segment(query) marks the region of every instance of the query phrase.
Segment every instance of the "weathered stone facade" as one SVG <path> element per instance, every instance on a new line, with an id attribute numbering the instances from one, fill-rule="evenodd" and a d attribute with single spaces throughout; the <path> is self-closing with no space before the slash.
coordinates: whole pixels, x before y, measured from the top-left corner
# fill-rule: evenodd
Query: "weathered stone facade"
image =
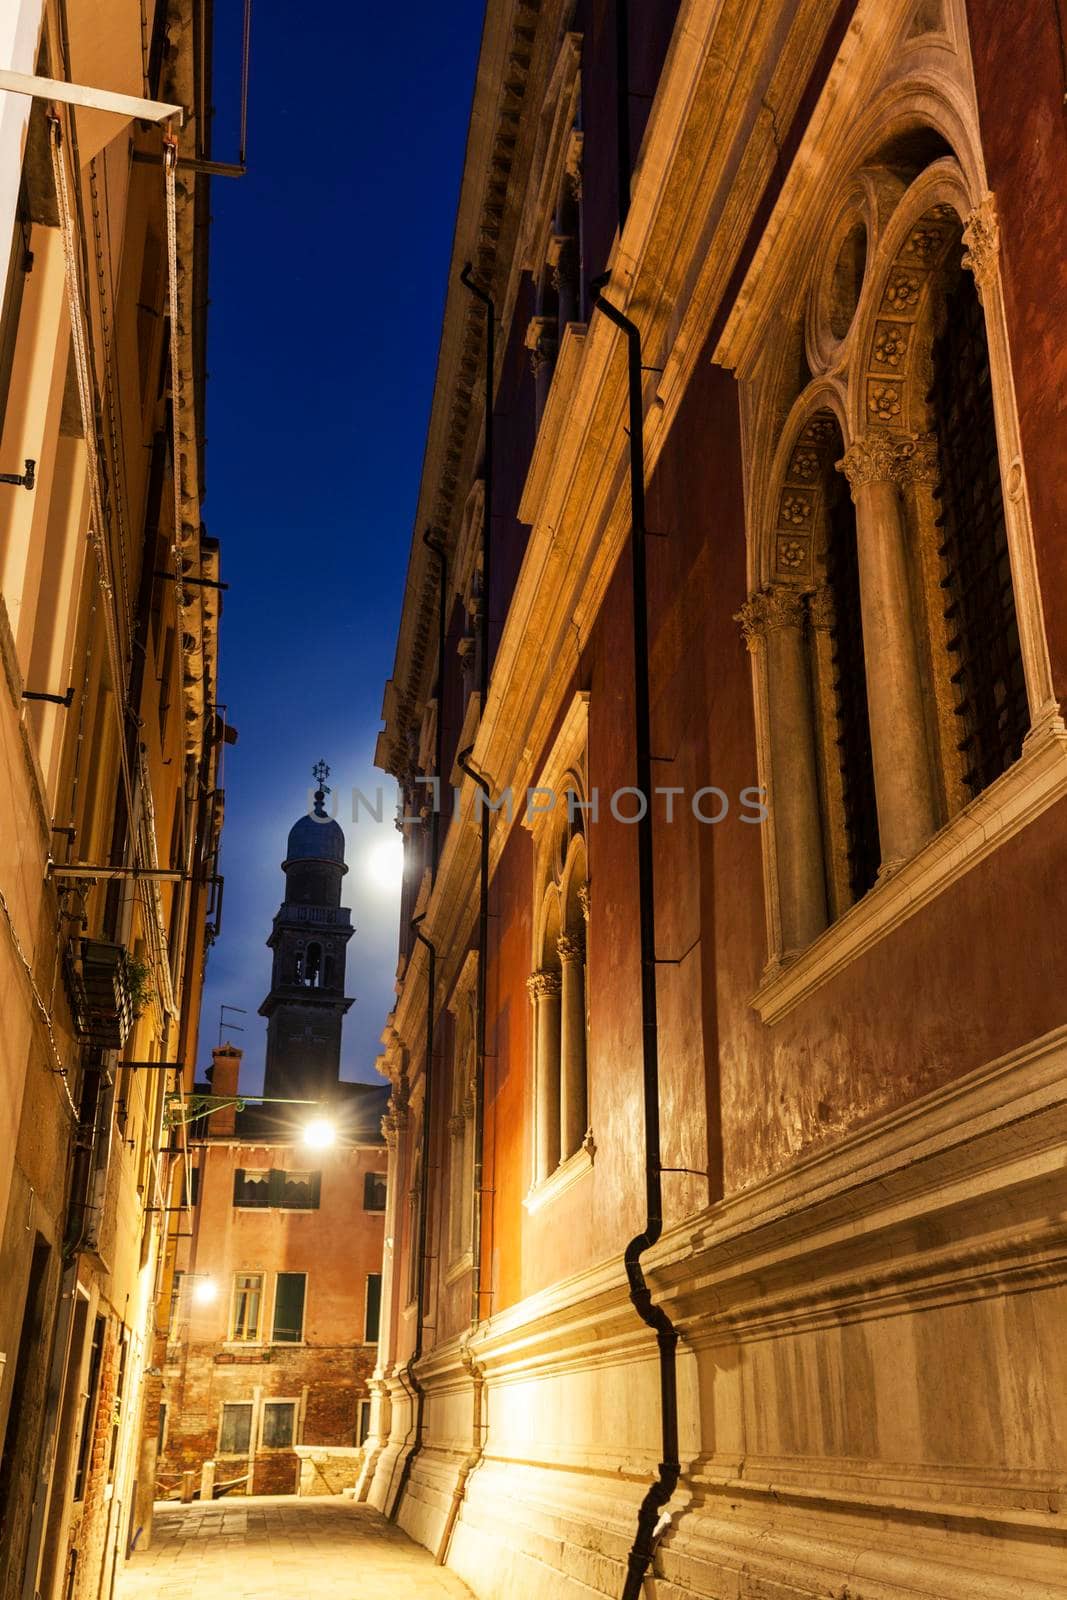
<path id="1" fill-rule="evenodd" d="M 1063 549 L 1053 500 L 1067 444 L 1054 404 L 1067 334 L 1063 199 L 1052 173 L 1067 155 L 1056 10 L 948 0 L 616 6 L 502 1 L 488 7 L 406 597 L 377 757 L 404 787 L 408 845 L 399 991 L 380 1066 L 393 1085 L 387 1259 L 374 1426 L 360 1488 L 486 1597 L 637 1596 L 643 1573 L 661 1595 L 915 1600 L 1064 1597 L 1062 1373 L 1065 1005 L 1055 963 L 1067 929 L 1059 886 L 1067 860 Z M 418 826 L 433 775 L 459 788 L 435 828 Z M 651 847 L 639 855 L 642 762 L 651 765 Z M 484 384 L 486 315 L 495 317 L 496 368 Z M 436 653 L 442 566 L 447 639 Z"/>

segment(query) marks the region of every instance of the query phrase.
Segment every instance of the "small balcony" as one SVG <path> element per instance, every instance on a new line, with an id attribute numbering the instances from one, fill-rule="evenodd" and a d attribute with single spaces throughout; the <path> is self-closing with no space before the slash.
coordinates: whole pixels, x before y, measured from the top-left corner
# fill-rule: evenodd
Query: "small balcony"
<path id="1" fill-rule="evenodd" d="M 100 1048 L 121 1049 L 140 1010 L 144 981 L 140 964 L 132 962 L 124 946 L 87 938 L 68 945 L 64 963 L 64 976 L 75 1033 Z"/>

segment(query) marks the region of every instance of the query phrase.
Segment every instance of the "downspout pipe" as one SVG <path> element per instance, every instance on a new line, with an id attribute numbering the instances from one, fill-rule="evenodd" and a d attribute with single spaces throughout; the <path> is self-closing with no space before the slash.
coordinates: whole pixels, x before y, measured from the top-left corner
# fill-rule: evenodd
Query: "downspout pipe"
<path id="1" fill-rule="evenodd" d="M 403 1466 L 389 1519 L 395 1523 L 416 1460 L 424 1443 L 425 1391 L 414 1369 L 423 1355 L 426 1282 L 429 1260 L 428 1245 L 429 1183 L 434 1077 L 435 1011 L 437 948 L 422 930 L 425 911 L 409 923 L 412 933 L 427 951 L 428 959 L 425 1030 L 426 1034 L 422 1120 L 423 1177 L 420 1191 L 416 1248 L 419 1263 L 416 1300 L 416 1324 L 414 1348 L 406 1370 L 415 1394 L 414 1435 Z M 435 737 L 435 778 L 440 778 L 443 748 L 443 699 L 447 611 L 447 560 L 443 544 L 426 529 L 422 541 L 437 558 L 439 579 L 438 608 L 437 713 Z M 437 874 L 440 846 L 440 796 L 435 792 L 431 811 L 430 830 L 430 856 L 431 890 Z"/>
<path id="2" fill-rule="evenodd" d="M 656 958 L 651 742 L 641 338 L 637 325 L 603 297 L 607 274 L 591 284 L 597 308 L 626 336 L 628 361 L 629 458 L 630 478 L 636 788 L 647 800 L 637 824 L 639 924 L 641 982 L 642 1057 L 646 1225 L 626 1246 L 624 1261 L 631 1301 L 638 1315 L 655 1332 L 659 1358 L 662 1443 L 658 1475 L 642 1501 L 635 1538 L 629 1554 L 622 1600 L 639 1600 L 645 1574 L 652 1560 L 661 1514 L 677 1487 L 681 1470 L 679 1455 L 676 1356 L 678 1333 L 666 1312 L 654 1303 L 640 1259 L 661 1238 L 663 1222 Z"/>
<path id="3" fill-rule="evenodd" d="M 488 692 L 490 661 L 489 613 L 491 593 L 491 532 L 493 512 L 493 475 L 494 433 L 493 422 L 495 367 L 495 303 L 489 293 L 471 278 L 471 262 L 466 262 L 461 274 L 461 282 L 483 305 L 486 311 L 484 453 L 485 506 L 483 520 L 481 548 L 482 560 L 482 604 L 480 622 L 480 653 L 478 681 L 480 701 L 480 714 L 484 715 Z"/>
<path id="4" fill-rule="evenodd" d="M 415 1411 L 413 1438 L 405 1459 L 389 1519 L 396 1522 L 414 1463 L 422 1448 L 425 1410 L 425 1391 L 415 1369 L 423 1354 L 427 1264 L 427 1246 L 430 1180 L 430 1148 L 432 1104 L 437 950 L 435 945 L 422 931 L 421 924 L 425 916 L 423 912 L 411 921 L 410 928 L 415 937 L 427 950 L 428 961 L 426 1005 L 426 1044 L 421 1131 L 423 1164 L 418 1206 L 416 1252 L 418 1263 L 414 1346 L 406 1367 L 406 1375 L 414 1391 Z"/>
<path id="5" fill-rule="evenodd" d="M 472 766 L 469 760 L 473 747 L 469 747 L 457 755 L 457 766 L 478 785 L 482 795 L 480 843 L 478 951 L 476 993 L 473 1181 L 471 1329 L 476 1329 L 481 1320 L 482 1280 L 481 1248 L 483 1223 L 485 1059 L 487 970 L 489 906 L 489 839 L 491 804 L 491 787 L 485 776 Z"/>

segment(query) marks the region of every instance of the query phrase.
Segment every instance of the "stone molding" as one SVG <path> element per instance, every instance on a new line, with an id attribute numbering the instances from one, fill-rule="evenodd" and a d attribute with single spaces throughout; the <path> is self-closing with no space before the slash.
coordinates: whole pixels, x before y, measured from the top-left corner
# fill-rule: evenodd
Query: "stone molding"
<path id="1" fill-rule="evenodd" d="M 594 1167 L 596 1144 L 591 1130 L 587 1130 L 582 1143 L 574 1154 L 560 1163 L 544 1181 L 531 1187 L 523 1201 L 523 1207 L 528 1215 L 534 1215 L 571 1188 Z"/>
<path id="2" fill-rule="evenodd" d="M 1067 735 L 1055 719 L 1025 742 L 1021 758 L 934 835 L 915 856 L 894 866 L 868 893 L 787 964 L 771 963 L 766 980 L 749 1001 L 765 1023 L 776 1023 L 833 976 L 872 947 L 1067 794 Z"/>

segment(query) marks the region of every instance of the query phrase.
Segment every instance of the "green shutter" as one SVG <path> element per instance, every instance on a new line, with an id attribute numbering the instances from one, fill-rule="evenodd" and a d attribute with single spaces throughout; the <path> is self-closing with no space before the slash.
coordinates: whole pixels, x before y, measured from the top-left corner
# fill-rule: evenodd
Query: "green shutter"
<path id="1" fill-rule="evenodd" d="M 273 1342 L 301 1342 L 303 1331 L 306 1283 L 306 1275 L 301 1272 L 279 1272 L 277 1276 L 273 1323 Z"/>
<path id="2" fill-rule="evenodd" d="M 367 1280 L 365 1327 L 364 1342 L 369 1343 L 377 1343 L 379 1335 L 382 1274 L 369 1274 Z"/>
<path id="3" fill-rule="evenodd" d="M 243 1196 L 243 1192 L 245 1173 L 244 1169 L 236 1169 L 234 1175 L 233 1198 L 233 1204 L 236 1206 L 241 1203 Z"/>

